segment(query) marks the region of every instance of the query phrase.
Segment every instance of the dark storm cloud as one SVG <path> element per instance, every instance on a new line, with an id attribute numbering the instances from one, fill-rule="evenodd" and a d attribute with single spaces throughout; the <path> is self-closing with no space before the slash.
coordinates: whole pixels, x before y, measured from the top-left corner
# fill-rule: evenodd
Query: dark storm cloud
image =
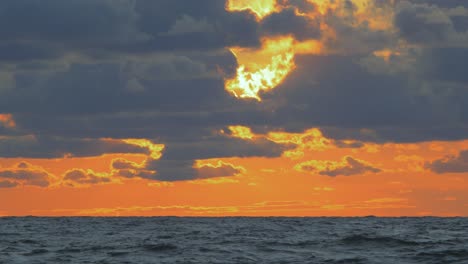
<path id="1" fill-rule="evenodd" d="M 268 140 L 260 139 L 249 141 L 223 136 L 213 136 L 205 138 L 195 138 L 189 141 L 164 142 L 166 146 L 163 152 L 162 158 L 158 160 L 149 159 L 142 165 L 134 163 L 124 159 L 115 159 L 112 163 L 112 168 L 117 171 L 117 175 L 129 178 L 137 177 L 167 181 L 175 181 L 197 179 L 226 176 L 234 176 L 242 171 L 232 165 L 223 163 L 215 167 L 211 166 L 195 168 L 196 160 L 216 159 L 220 158 L 239 157 L 279 157 L 285 150 L 292 149 L 293 146 L 277 144 Z"/>
<path id="2" fill-rule="evenodd" d="M 440 10 L 440 8 L 436 6 L 425 4 L 414 4 L 404 1 L 398 5 L 395 20 L 395 24 L 399 29 L 402 37 L 405 39 L 415 43 L 436 42 L 447 40 L 453 32 L 453 24 L 448 15 Z"/>
<path id="3" fill-rule="evenodd" d="M 114 160 L 112 166 L 114 170 L 114 174 L 126 178 L 133 178 L 137 177 L 154 180 L 165 181 L 176 181 L 222 177 L 234 176 L 242 172 L 242 169 L 237 168 L 230 164 L 226 164 L 222 163 L 215 167 L 211 166 L 206 166 L 198 168 L 195 168 L 195 160 L 166 160 L 168 159 L 160 160 L 148 160 L 143 167 L 128 161 L 122 160 Z"/>
<path id="4" fill-rule="evenodd" d="M 425 168 L 439 174 L 450 173 L 468 173 L 468 149 L 460 152 L 457 156 L 448 156 L 444 158 L 432 161 L 425 164 Z"/>
<path id="5" fill-rule="evenodd" d="M 62 137 L 23 136 L 25 137 L 0 137 L 0 157 L 15 158 L 19 157 L 28 158 L 61 158 L 66 156 L 77 157 L 99 156 L 108 153 L 137 153 L 148 154 L 148 149 L 129 144 L 116 140 L 94 139 L 60 138 Z"/>
<path id="6" fill-rule="evenodd" d="M 259 46 L 261 36 L 270 33 L 286 33 L 289 28 L 300 37 L 310 36 L 314 37 L 319 34 L 317 21 L 308 25 L 305 17 L 295 15 L 291 8 L 283 12 L 272 15 L 265 24 L 265 33 L 252 13 L 246 11 L 238 12 L 229 12 L 225 10 L 225 0 L 200 0 L 196 1 L 172 0 L 115 0 L 72 0 L 68 1 L 52 0 L 41 1 L 37 0 L 27 1 L 6 0 L 0 3 L 0 35 L 2 42 L 0 49 L 0 57 L 4 61 L 17 61 L 53 59 L 72 52 L 96 58 L 121 56 L 125 54 L 142 54 L 161 51 L 170 52 L 211 50 L 222 49 L 232 46 L 254 47 Z M 304 11 L 314 8 L 305 1 L 283 1 L 285 5 Z"/>
<path id="7" fill-rule="evenodd" d="M 293 146 L 277 144 L 269 140 L 263 139 L 248 141 L 235 138 L 221 137 L 212 137 L 210 138 L 202 138 L 189 142 L 168 142 L 160 160 L 148 161 L 144 169 L 146 171 L 156 171 L 156 174 L 144 175 L 141 177 L 170 181 L 195 179 L 213 177 L 232 176 L 240 172 L 237 168 L 224 164 L 220 167 L 216 168 L 210 167 L 205 167 L 201 169 L 194 169 L 195 160 L 200 160 L 218 158 L 241 157 L 279 157 L 286 150 L 293 148 Z"/>
<path id="8" fill-rule="evenodd" d="M 294 104 L 276 104 L 270 126 L 283 127 L 290 131 L 302 131 L 308 127 L 321 126 L 328 137 L 338 139 L 354 139 L 377 142 L 416 142 L 432 140 L 458 140 L 466 138 L 468 131 L 466 99 L 468 95 L 468 90 L 462 85 L 447 83 L 464 81 L 465 76 L 462 72 L 464 61 L 461 51 L 455 52 L 449 49 L 448 54 L 453 53 L 459 56 L 449 56 L 443 51 L 441 55 L 425 53 L 419 57 L 415 57 L 417 61 L 414 72 L 405 71 L 397 74 L 381 73 L 373 73 L 358 63 L 360 56 L 306 56 L 296 58 L 297 70 L 292 73 L 283 84 L 271 93 L 263 95 L 267 103 L 286 99 Z M 449 69 L 440 66 L 442 59 L 454 66 Z"/>
<path id="9" fill-rule="evenodd" d="M 235 45 L 244 46 L 257 46 L 259 43 L 259 35 L 258 24 L 252 14 L 248 12 L 227 12 L 225 9 L 225 1 L 213 0 L 188 1 L 178 0 L 163 0 L 159 1 L 147 0 L 136 0 L 135 10 L 140 14 L 139 27 L 145 32 L 155 37 L 155 41 L 150 44 L 164 50 L 189 49 L 201 49 L 222 48 Z M 185 27 L 185 30 L 176 30 L 178 24 L 180 29 Z M 190 25 L 186 22 L 191 22 Z"/>
<path id="10" fill-rule="evenodd" d="M 112 34 L 120 34 L 129 30 L 131 24 L 136 22 L 137 14 L 133 10 L 134 1 L 118 0 L 71 0 L 67 1 L 53 0 L 35 0 L 25 1 L 5 0 L 0 3 L 1 14 L 0 32 L 4 37 L 21 39 L 26 40 L 38 39 L 61 40 L 68 40 L 73 43 L 77 41 L 82 41 L 88 38 L 99 38 L 104 41 L 113 41 Z"/>
<path id="11" fill-rule="evenodd" d="M 59 53 L 80 48 L 96 48 L 110 46 L 148 38 L 136 28 L 137 15 L 133 8 L 133 1 L 87 0 L 72 0 L 68 1 L 52 0 L 43 1 L 39 0 L 25 1 L 5 0 L 0 3 L 0 32 L 4 45 L 11 45 L 9 49 L 4 46 L 0 51 L 0 57 L 6 57 L 11 60 L 16 59 L 23 60 L 28 59 L 43 59 L 47 57 L 52 58 L 56 57 Z"/>
<path id="12" fill-rule="evenodd" d="M 456 82 L 466 84 L 468 84 L 468 75 L 466 71 L 468 67 L 468 47 L 464 48 L 458 47 L 448 47 L 446 48 L 436 48 L 428 49 L 424 55 L 423 59 L 421 61 L 421 66 L 426 78 L 436 80 L 448 82 Z"/>
<path id="13" fill-rule="evenodd" d="M 282 105 L 276 111 L 278 118 L 287 124 L 288 117 L 295 117 L 292 121 L 301 120 L 300 124 L 316 124 L 322 126 L 360 127 L 376 127 L 384 125 L 409 125 L 418 119 L 418 113 L 410 110 L 421 111 L 417 101 L 411 98 L 415 95 L 409 90 L 404 76 L 398 76 L 378 75 L 370 73 L 356 63 L 355 58 L 347 56 L 306 56 L 296 60 L 299 66 L 279 89 L 275 90 L 271 95 L 275 101 L 278 97 L 286 97 L 296 105 Z M 301 130 L 305 128 L 301 127 L 297 128 Z"/>
<path id="14" fill-rule="evenodd" d="M 232 157 L 278 157 L 286 150 L 293 146 L 280 145 L 265 139 L 261 139 L 250 141 L 235 138 L 219 137 L 210 138 L 200 139 L 195 142 L 169 142 L 164 152 L 164 156 L 168 159 L 182 160 L 191 159 L 204 159 Z"/>
<path id="15" fill-rule="evenodd" d="M 7 43 L 0 43 L 0 62 L 14 62 L 29 61 L 32 59 L 36 59 L 40 60 L 45 59 L 52 59 L 59 58 L 62 54 L 62 48 L 48 44 L 40 43 L 17 42 Z"/>
<path id="16" fill-rule="evenodd" d="M 439 7 L 446 8 L 466 7 L 468 7 L 468 3 L 466 1 L 454 0 L 409 0 L 410 1 L 409 2 L 421 4 L 435 5 Z M 402 1 L 408 1 L 408 0 L 399 0 Z"/>
<path id="17" fill-rule="evenodd" d="M 158 61 L 150 63 L 139 63 L 129 62 L 122 64 L 111 63 L 105 64 L 74 64 L 68 70 L 54 73 L 49 76 L 29 74 L 19 74 L 15 75 L 17 89 L 7 91 L 3 93 L 0 102 L 4 111 L 12 113 L 20 113 L 41 112 L 55 115 L 68 114 L 82 114 L 106 112 L 115 112 L 135 110 L 173 110 L 178 111 L 181 103 L 185 108 L 180 110 L 200 109 L 215 104 L 221 105 L 225 100 L 226 104 L 236 102 L 223 90 L 223 82 L 219 76 L 213 76 L 216 65 L 209 65 L 199 61 L 192 60 L 187 57 L 182 56 L 166 59 L 165 63 Z M 213 101 L 213 97 L 218 97 L 219 101 Z M 233 65 L 226 65 L 226 70 Z"/>
<path id="18" fill-rule="evenodd" d="M 262 20 L 262 33 L 270 35 L 293 35 L 297 40 L 315 39 L 319 38 L 321 34 L 320 25 L 320 20 L 314 20 L 307 16 L 300 16 L 296 15 L 296 11 L 292 8 L 282 10 L 281 12 L 271 14 Z"/>
<path id="19" fill-rule="evenodd" d="M 159 161 L 155 161 L 151 166 L 156 166 L 156 172 L 152 173 L 144 170 L 136 175 L 139 177 L 162 181 L 178 181 L 200 179 L 219 177 L 224 177 L 233 176 L 241 172 L 241 170 L 227 164 L 223 164 L 219 167 L 210 167 L 194 168 L 194 160 L 161 160 Z"/>
<path id="20" fill-rule="evenodd" d="M 467 31 L 468 33 L 468 4 L 458 1 L 458 4 L 450 4 L 450 1 L 411 1 L 402 1 L 396 6 L 395 24 L 399 31 L 402 38 L 410 42 L 427 45 L 449 46 L 460 47 L 458 46 L 466 47 L 468 40 Z"/>
<path id="21" fill-rule="evenodd" d="M 24 1 L 6 0 L 0 3 L 0 35 L 2 42 L 0 49 L 0 58 L 9 61 L 33 59 L 52 59 L 69 52 L 78 52 L 95 58 L 121 53 L 145 53 L 158 51 L 202 50 L 221 49 L 232 45 L 255 46 L 259 45 L 259 27 L 253 15 L 248 12 L 226 12 L 223 1 L 215 0 L 186 1 L 162 0 L 158 1 L 138 0 L 74 0 L 67 1 L 53 0 L 40 0 Z"/>

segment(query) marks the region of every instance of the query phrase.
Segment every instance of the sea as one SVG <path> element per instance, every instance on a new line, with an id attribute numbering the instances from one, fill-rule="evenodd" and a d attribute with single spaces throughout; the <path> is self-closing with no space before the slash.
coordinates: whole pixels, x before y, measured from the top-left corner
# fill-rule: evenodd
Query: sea
<path id="1" fill-rule="evenodd" d="M 375 217 L 353 218 L 192 218 L 167 217 L 147 218 L 73 218 L 5 217 L 0 219 L 0 263 L 190 263 L 344 263 L 380 263 L 384 264 L 427 263 L 468 264 L 468 218 L 379 218 Z"/>

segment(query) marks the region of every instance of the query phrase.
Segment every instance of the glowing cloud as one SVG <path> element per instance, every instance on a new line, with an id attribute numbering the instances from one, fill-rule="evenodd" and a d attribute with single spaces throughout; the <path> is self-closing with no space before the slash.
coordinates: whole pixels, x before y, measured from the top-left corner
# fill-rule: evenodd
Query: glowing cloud
<path id="1" fill-rule="evenodd" d="M 226 8 L 229 11 L 240 11 L 249 10 L 255 14 L 259 20 L 270 14 L 277 11 L 277 7 L 276 0 L 228 0 Z"/>
<path id="2" fill-rule="evenodd" d="M 249 127 L 239 126 L 230 126 L 228 127 L 230 131 L 232 136 L 237 138 L 246 139 L 252 140 L 255 136 L 252 132 L 252 131 Z"/>
<path id="3" fill-rule="evenodd" d="M 147 147 L 150 153 L 150 157 L 155 160 L 157 160 L 161 158 L 162 154 L 161 152 L 165 149 L 165 145 L 161 144 L 155 144 L 150 141 L 151 140 L 143 139 L 127 139 L 123 140 L 125 143 L 142 147 Z"/>
<path id="4" fill-rule="evenodd" d="M 261 50 L 251 50 L 239 48 L 232 48 L 231 51 L 236 57 L 239 63 L 236 76 L 232 79 L 226 80 L 225 84 L 226 90 L 238 98 L 252 98 L 261 101 L 259 94 L 262 91 L 268 91 L 273 89 L 283 82 L 288 75 L 295 67 L 294 59 L 295 55 L 294 50 L 294 39 L 291 37 L 283 37 L 276 39 L 264 39 Z"/>
<path id="5" fill-rule="evenodd" d="M 16 124 L 14 120 L 12 115 L 10 114 L 0 114 L 0 124 L 3 124 L 5 127 L 10 128 L 15 128 L 16 126 Z"/>
<path id="6" fill-rule="evenodd" d="M 316 40 L 307 40 L 299 41 L 290 35 L 285 35 L 278 37 L 266 37 L 262 39 L 262 45 L 260 49 L 249 49 L 238 47 L 232 47 L 230 50 L 236 58 L 239 65 L 236 72 L 236 76 L 230 79 L 225 80 L 225 89 L 235 97 L 243 99 L 254 99 L 261 101 L 260 93 L 270 91 L 279 86 L 296 67 L 294 60 L 296 54 L 317 54 L 321 52 L 323 48 L 321 43 Z M 294 6 L 287 0 L 280 1 L 274 0 L 228 0 L 226 7 L 227 11 L 236 11 L 249 10 L 255 14 L 258 21 L 262 21 L 264 18 L 273 13 L 278 12 L 285 8 Z M 315 13 L 307 14 L 300 13 L 297 8 L 295 13 L 299 16 L 315 16 Z"/>
<path id="7" fill-rule="evenodd" d="M 225 84 L 226 90 L 238 98 L 252 98 L 261 101 L 259 94 L 262 91 L 268 91 L 278 86 L 295 67 L 293 45 L 294 47 L 294 39 L 290 37 L 285 37 L 277 39 L 264 39 L 261 50 L 248 50 L 240 48 L 231 48 L 231 51 L 237 59 L 239 63 L 236 75 L 233 79 L 226 80 Z M 249 10 L 256 14 L 258 20 L 261 20 L 268 15 L 278 10 L 278 6 L 276 0 L 228 0 L 226 8 L 229 11 L 236 11 Z"/>
<path id="8" fill-rule="evenodd" d="M 382 170 L 369 163 L 365 161 L 356 159 L 350 156 L 345 156 L 341 162 L 316 160 L 313 160 L 298 164 L 294 167 L 297 171 L 306 172 L 333 177 L 340 176 L 345 176 L 360 175 L 368 173 L 378 173 L 382 172 Z"/>

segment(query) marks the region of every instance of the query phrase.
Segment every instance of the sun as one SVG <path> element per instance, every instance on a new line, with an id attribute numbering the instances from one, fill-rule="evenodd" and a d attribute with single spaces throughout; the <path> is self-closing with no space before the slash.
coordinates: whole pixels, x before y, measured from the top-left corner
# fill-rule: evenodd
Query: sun
<path id="1" fill-rule="evenodd" d="M 226 80 L 225 85 L 225 89 L 237 98 L 253 98 L 261 102 L 260 93 L 272 90 L 283 82 L 291 71 L 295 69 L 294 56 L 294 39 L 291 37 L 282 37 L 275 39 L 264 39 L 262 47 L 258 50 L 250 50 L 239 48 L 232 48 L 231 50 L 239 63 L 236 75 L 234 78 Z"/>

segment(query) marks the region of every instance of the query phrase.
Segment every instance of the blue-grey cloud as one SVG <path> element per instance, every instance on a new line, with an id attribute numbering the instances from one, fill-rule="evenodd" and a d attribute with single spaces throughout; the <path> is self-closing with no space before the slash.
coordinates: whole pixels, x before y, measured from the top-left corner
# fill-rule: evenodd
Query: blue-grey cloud
<path id="1" fill-rule="evenodd" d="M 51 175 L 46 171 L 42 169 L 33 167 L 27 163 L 19 163 L 16 167 L 3 169 L 0 169 L 0 181 L 3 184 L 0 184 L 0 188 L 7 188 L 14 187 L 20 185 L 28 186 L 47 187 L 50 185 Z"/>
<path id="2" fill-rule="evenodd" d="M 18 186 L 19 184 L 17 182 L 11 181 L 0 181 L 0 189 L 3 188 L 13 188 Z"/>
<path id="3" fill-rule="evenodd" d="M 341 176 L 347 176 L 362 175 L 368 173 L 379 173 L 383 171 L 378 168 L 364 162 L 356 159 L 350 156 L 346 156 L 341 163 L 337 162 L 327 161 L 311 161 L 299 164 L 296 167 L 298 170 L 306 172 L 315 173 L 319 175 L 334 177 Z"/>
<path id="4" fill-rule="evenodd" d="M 321 36 L 320 21 L 318 20 L 314 20 L 307 16 L 298 16 L 294 8 L 287 8 L 280 12 L 274 13 L 270 15 L 263 19 L 261 24 L 263 33 L 269 35 L 294 35 L 296 39 L 300 40 L 313 39 L 317 39 Z"/>
<path id="5" fill-rule="evenodd" d="M 439 174 L 452 173 L 468 173 L 468 149 L 460 152 L 457 156 L 448 156 L 425 164 L 426 169 L 428 169 L 434 172 Z"/>
<path id="6" fill-rule="evenodd" d="M 83 170 L 81 169 L 73 169 L 75 170 L 67 171 L 63 177 L 63 181 L 66 185 L 70 186 L 81 185 L 90 185 L 99 184 L 110 183 L 111 181 L 110 177 L 108 175 L 100 176 L 99 176 L 92 172 Z"/>
<path id="7" fill-rule="evenodd" d="M 83 157 L 98 156 L 111 153 L 132 153 L 149 154 L 149 150 L 147 148 L 125 143 L 125 142 L 118 140 L 95 139 L 70 138 L 39 136 L 28 136 L 14 137 L 0 137 L 0 156 L 8 158 L 16 158 L 20 157 L 25 158 L 52 158 L 73 157 Z"/>

